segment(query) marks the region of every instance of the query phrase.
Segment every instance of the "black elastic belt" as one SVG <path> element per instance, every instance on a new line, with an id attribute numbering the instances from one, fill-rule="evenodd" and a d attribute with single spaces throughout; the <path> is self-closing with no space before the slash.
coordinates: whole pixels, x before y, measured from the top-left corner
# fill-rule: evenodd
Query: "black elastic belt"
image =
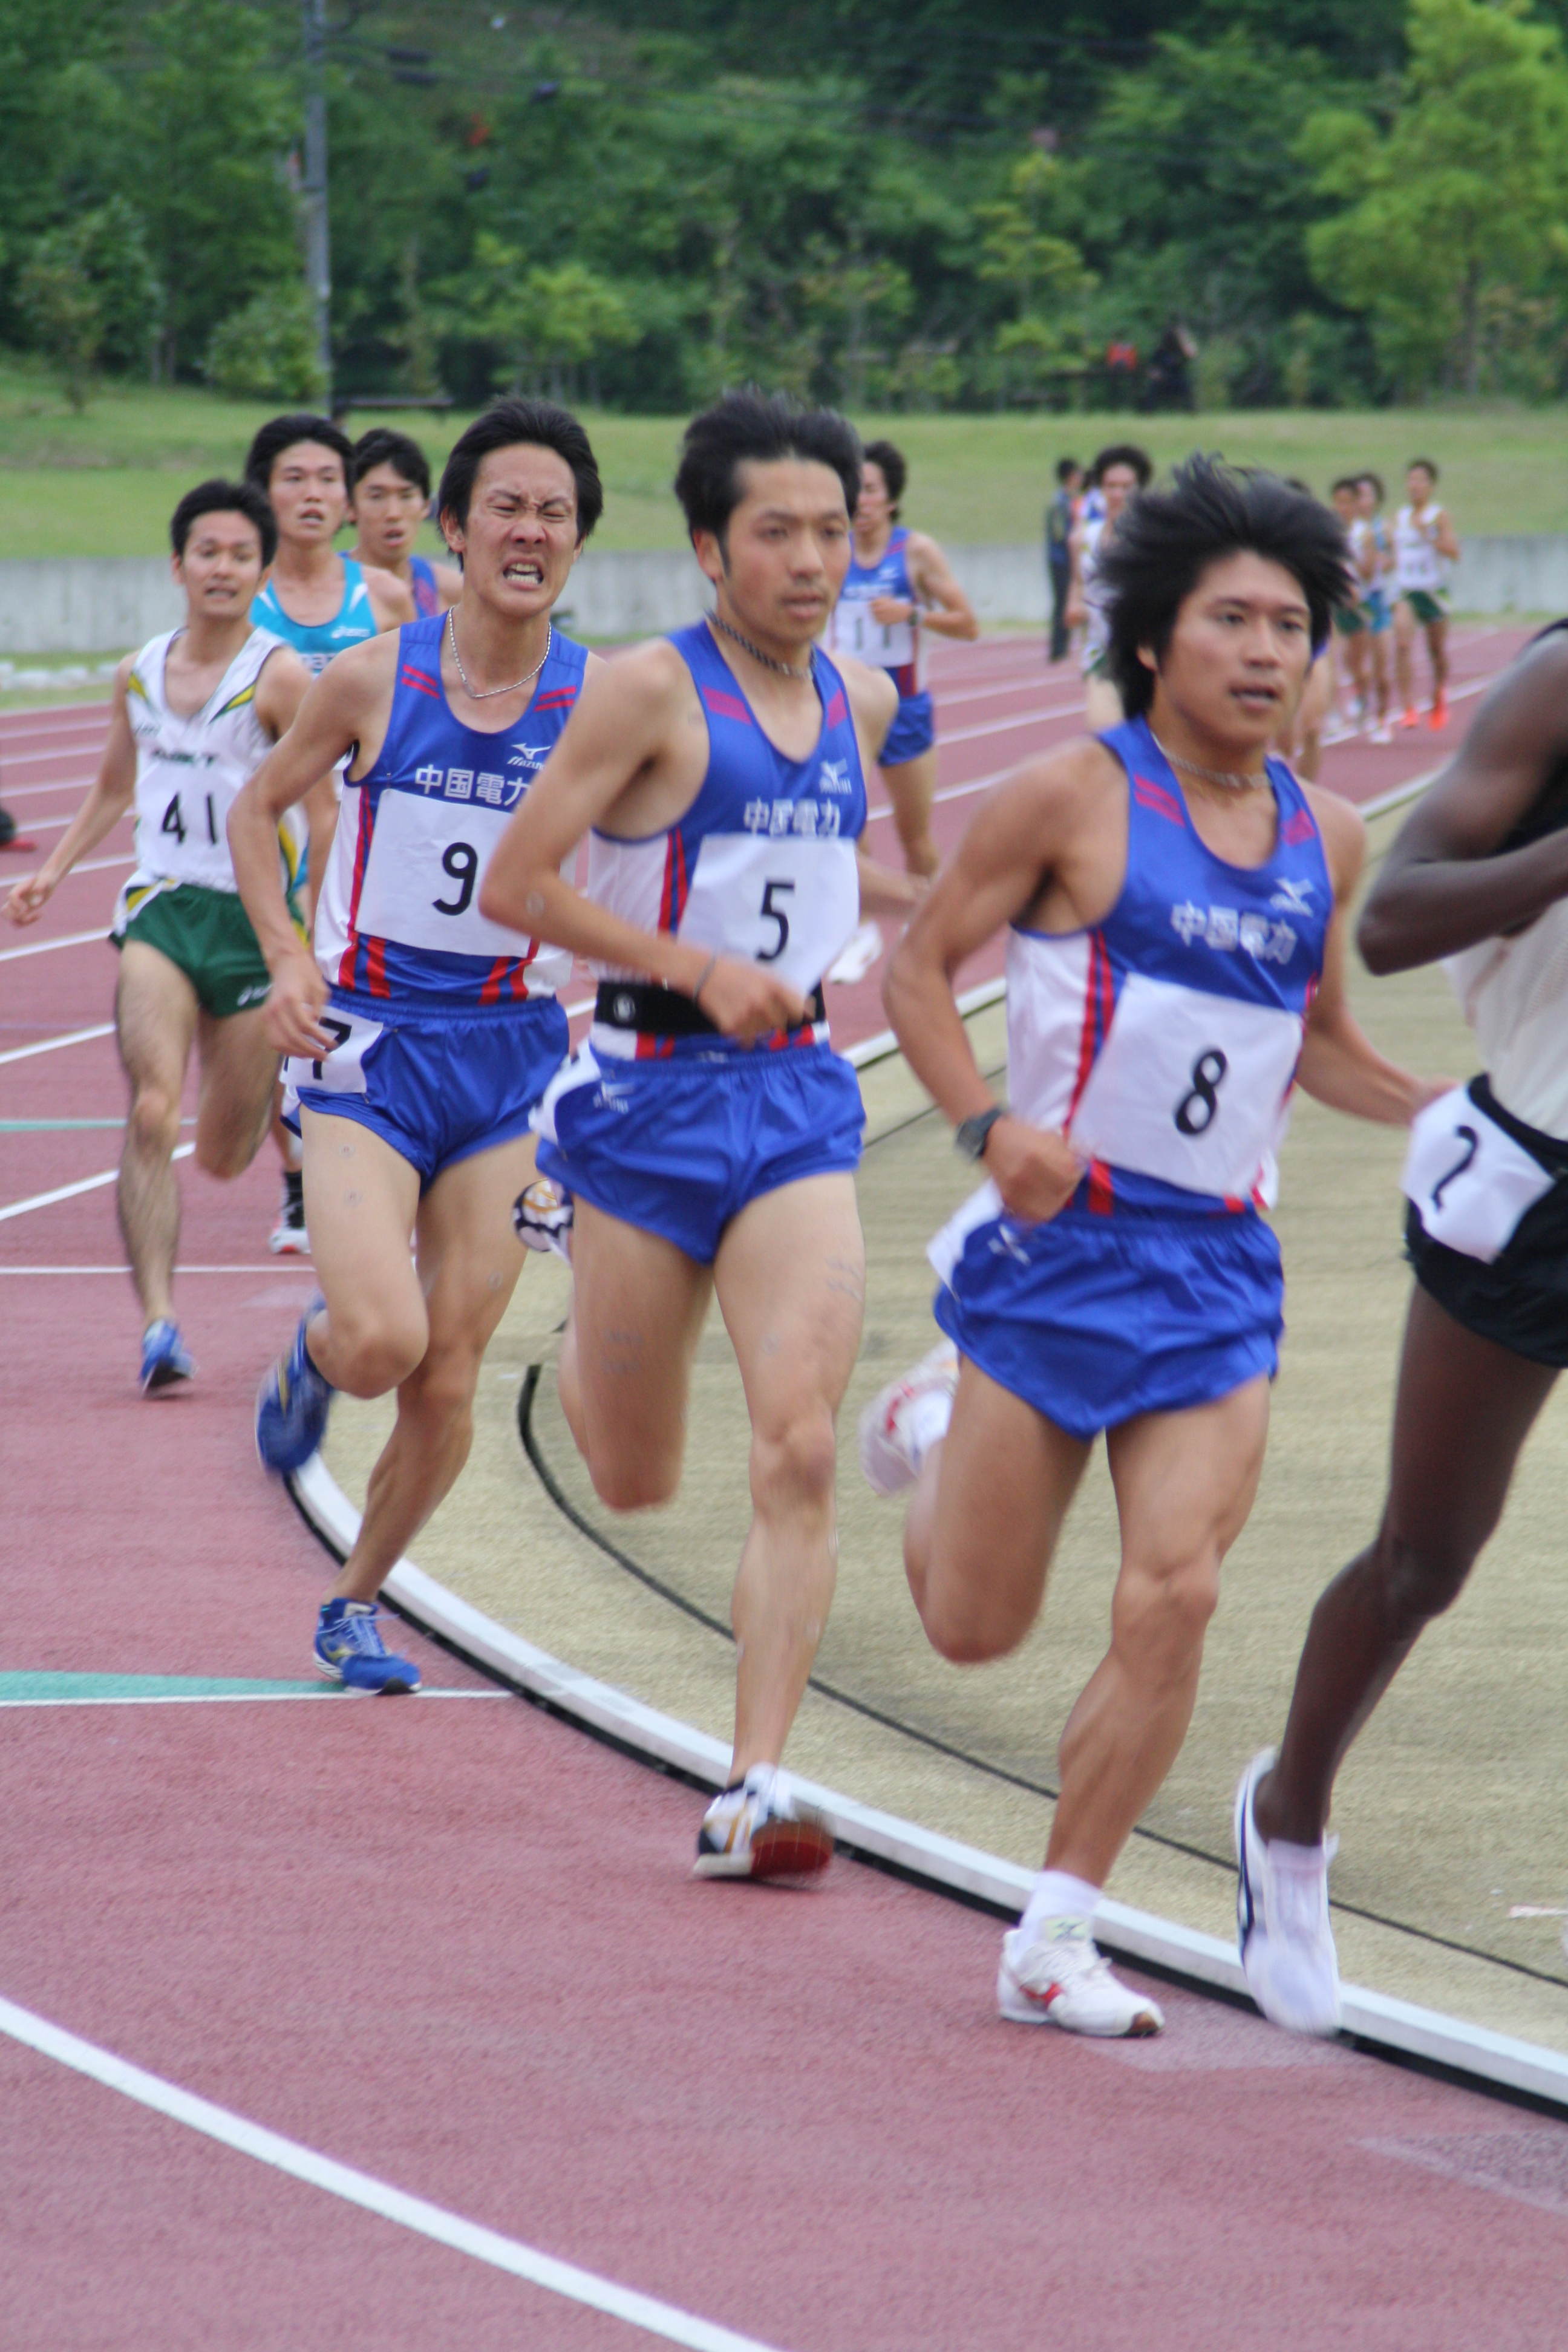
<path id="1" fill-rule="evenodd" d="M 613 1028 L 661 1037 L 679 1037 L 721 1034 L 690 998 L 660 984 L 624 981 L 602 981 L 597 987 L 595 1017 L 596 1022 Z M 808 1024 L 824 1021 L 827 1013 L 820 982 L 808 999 L 806 1019 Z"/>

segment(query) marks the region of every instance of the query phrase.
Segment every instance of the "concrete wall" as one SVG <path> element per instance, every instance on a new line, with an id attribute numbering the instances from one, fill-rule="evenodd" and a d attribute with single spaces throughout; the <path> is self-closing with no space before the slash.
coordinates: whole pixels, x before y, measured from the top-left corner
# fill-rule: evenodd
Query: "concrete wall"
<path id="1" fill-rule="evenodd" d="M 183 608 L 164 558 L 0 560 L 0 656 L 109 654 L 134 646 L 179 621 Z M 699 616 L 711 597 L 693 558 L 687 551 L 590 551 L 579 562 L 562 604 L 570 626 L 590 638 L 622 639 L 667 630 Z M 1468 537 L 1454 583 L 1455 609 L 1481 614 L 1568 614 L 1568 535 Z M 984 623 L 1044 624 L 1047 608 L 1042 549 L 1029 544 L 948 548 L 954 571 Z"/>

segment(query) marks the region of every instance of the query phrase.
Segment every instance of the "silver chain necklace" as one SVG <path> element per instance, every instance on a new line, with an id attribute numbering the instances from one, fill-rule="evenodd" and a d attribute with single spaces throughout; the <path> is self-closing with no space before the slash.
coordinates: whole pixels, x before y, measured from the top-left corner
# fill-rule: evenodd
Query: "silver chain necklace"
<path id="1" fill-rule="evenodd" d="M 538 676 L 549 658 L 552 646 L 552 625 L 548 629 L 546 651 L 539 665 L 517 681 L 493 688 L 480 690 L 473 688 L 467 678 L 457 643 L 455 626 L 455 606 L 448 611 L 448 639 L 460 681 L 468 698 L 478 700 L 491 698 L 514 692 Z"/>
<path id="2" fill-rule="evenodd" d="M 1231 792 L 1239 792 L 1256 788 L 1268 781 L 1266 770 L 1256 773 L 1213 770 L 1169 751 L 1150 729 L 1151 737 L 1169 764 L 1214 785 Z"/>
<path id="3" fill-rule="evenodd" d="M 798 681 L 809 681 L 813 676 L 813 668 L 809 660 L 805 667 L 800 667 L 769 656 L 757 647 L 714 611 L 706 616 L 710 625 L 722 632 L 742 646 L 754 660 L 775 673 Z"/>

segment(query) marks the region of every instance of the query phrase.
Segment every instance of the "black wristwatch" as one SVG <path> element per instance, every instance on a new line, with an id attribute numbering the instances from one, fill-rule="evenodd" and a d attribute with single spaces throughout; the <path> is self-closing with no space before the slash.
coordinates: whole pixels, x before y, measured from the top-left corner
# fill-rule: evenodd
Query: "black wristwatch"
<path id="1" fill-rule="evenodd" d="M 963 1119 L 956 1128 L 954 1137 L 955 1148 L 972 1161 L 979 1162 L 983 1158 L 992 1128 L 1005 1114 L 1001 1107 L 994 1106 L 984 1112 Z"/>

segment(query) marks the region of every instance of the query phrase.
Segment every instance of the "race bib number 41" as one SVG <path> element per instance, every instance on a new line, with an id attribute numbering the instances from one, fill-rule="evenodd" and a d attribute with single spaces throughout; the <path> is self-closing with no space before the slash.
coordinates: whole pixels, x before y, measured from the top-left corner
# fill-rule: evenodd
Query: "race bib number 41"
<path id="1" fill-rule="evenodd" d="M 1249 1195 L 1283 1129 L 1285 1100 L 1301 1048 L 1303 1027 L 1299 1017 L 1281 1009 L 1206 993 L 1133 973 L 1122 984 L 1110 1031 L 1070 1123 L 1070 1140 L 1085 1156 L 1199 1192 L 1243 1200 Z"/>

